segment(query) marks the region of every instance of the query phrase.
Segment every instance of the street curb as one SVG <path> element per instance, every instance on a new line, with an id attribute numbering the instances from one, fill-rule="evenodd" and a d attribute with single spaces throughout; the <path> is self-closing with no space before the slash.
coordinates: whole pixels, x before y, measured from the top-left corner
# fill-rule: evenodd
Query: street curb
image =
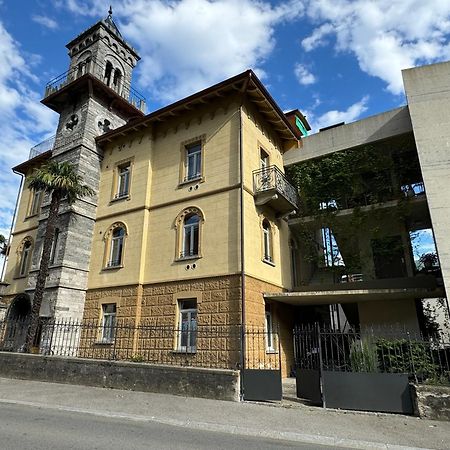
<path id="1" fill-rule="evenodd" d="M 0 399 L 0 403 L 38 408 L 85 414 L 101 417 L 106 417 L 116 419 L 123 419 L 140 422 L 152 422 L 179 427 L 214 432 L 218 432 L 253 437 L 262 437 L 270 439 L 279 440 L 335 447 L 344 447 L 363 450 L 431 450 L 420 447 L 411 447 L 399 445 L 325 436 L 321 436 L 292 432 L 268 430 L 259 430 L 252 428 L 226 425 L 215 423 L 192 421 L 187 420 L 185 421 L 162 417 L 137 415 L 122 413 L 117 413 L 63 406 L 64 405 L 50 405 L 42 403 L 5 399 Z"/>

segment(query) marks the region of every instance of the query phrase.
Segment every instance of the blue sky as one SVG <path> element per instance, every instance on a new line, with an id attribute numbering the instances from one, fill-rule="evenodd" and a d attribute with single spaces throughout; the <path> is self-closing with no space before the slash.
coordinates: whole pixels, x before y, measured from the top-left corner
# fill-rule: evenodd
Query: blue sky
<path id="1" fill-rule="evenodd" d="M 3 194 L 0 199 L 0 233 L 8 234 L 20 177 L 12 174 L 10 168 L 28 157 L 29 148 L 55 133 L 57 115 L 39 104 L 46 82 L 67 69 L 68 61 L 65 44 L 82 31 L 101 18 L 106 17 L 109 4 L 113 4 L 114 18 L 126 39 L 138 50 L 142 57 L 134 76 L 134 85 L 147 99 L 149 112 L 249 68 L 256 71 L 282 109 L 298 108 L 306 114 L 314 129 L 342 121 L 349 122 L 405 104 L 400 69 L 450 59 L 450 2 L 446 0 L 293 0 L 273 2 L 261 0 L 192 0 L 172 1 L 146 0 L 0 0 L 0 123 L 0 184 Z"/>

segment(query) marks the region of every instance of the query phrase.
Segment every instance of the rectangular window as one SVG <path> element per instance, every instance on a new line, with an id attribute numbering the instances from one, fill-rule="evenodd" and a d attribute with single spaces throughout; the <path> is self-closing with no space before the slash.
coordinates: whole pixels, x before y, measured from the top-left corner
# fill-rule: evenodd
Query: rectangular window
<path id="1" fill-rule="evenodd" d="M 50 264 L 55 264 L 55 262 L 57 259 L 57 254 L 59 250 L 59 238 L 60 230 L 57 228 L 56 227 L 52 244 L 50 259 Z"/>
<path id="2" fill-rule="evenodd" d="M 179 300 L 179 310 L 178 335 L 177 350 L 188 353 L 196 353 L 197 327 L 197 303 L 196 299 Z"/>
<path id="3" fill-rule="evenodd" d="M 117 190 L 116 195 L 115 193 L 115 198 L 119 199 L 120 198 L 127 197 L 129 194 L 130 181 L 131 167 L 130 163 L 126 164 L 118 167 Z"/>
<path id="4" fill-rule="evenodd" d="M 116 306 L 115 302 L 110 304 L 102 304 L 102 330 L 101 341 L 107 343 L 113 342 L 115 336 L 116 318 Z"/>
<path id="5" fill-rule="evenodd" d="M 266 351 L 270 352 L 274 352 L 276 351 L 275 346 L 275 342 L 273 328 L 273 320 L 270 305 L 266 304 L 265 311 L 265 325 L 266 347 Z"/>
<path id="6" fill-rule="evenodd" d="M 32 195 L 31 202 L 29 212 L 29 216 L 37 215 L 40 209 L 42 195 L 42 191 L 31 191 L 31 197 Z"/>
<path id="7" fill-rule="evenodd" d="M 201 162 L 202 154 L 202 150 L 201 141 L 193 144 L 186 147 L 185 174 L 185 181 L 195 180 L 201 177 L 201 168 L 202 160 Z"/>
<path id="8" fill-rule="evenodd" d="M 260 153 L 260 168 L 263 169 L 267 169 L 269 166 L 269 157 L 267 153 L 263 150 L 261 148 Z"/>

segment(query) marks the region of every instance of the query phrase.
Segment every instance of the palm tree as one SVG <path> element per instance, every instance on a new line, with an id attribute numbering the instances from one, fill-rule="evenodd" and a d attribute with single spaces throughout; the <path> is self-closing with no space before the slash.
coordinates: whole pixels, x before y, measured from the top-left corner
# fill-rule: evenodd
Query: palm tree
<path id="1" fill-rule="evenodd" d="M 31 190 L 36 191 L 40 191 L 48 193 L 51 199 L 48 218 L 45 231 L 42 255 L 39 270 L 37 277 L 29 326 L 26 339 L 25 350 L 29 352 L 36 337 L 39 323 L 39 314 L 42 302 L 51 254 L 51 251 L 60 205 L 64 197 L 70 206 L 78 199 L 82 197 L 95 194 L 89 186 L 83 184 L 83 180 L 81 176 L 77 174 L 75 166 L 71 163 L 65 162 L 60 163 L 55 161 L 51 161 L 39 168 L 35 170 L 29 178 L 28 185 Z"/>

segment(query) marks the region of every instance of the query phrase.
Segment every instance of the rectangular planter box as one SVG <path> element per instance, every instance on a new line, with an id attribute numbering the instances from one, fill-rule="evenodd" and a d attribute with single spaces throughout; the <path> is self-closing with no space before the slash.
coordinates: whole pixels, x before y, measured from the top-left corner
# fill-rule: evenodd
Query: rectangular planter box
<path id="1" fill-rule="evenodd" d="M 325 407 L 357 410 L 383 412 L 390 412 L 408 414 L 413 414 L 413 405 L 408 376 L 404 374 L 374 373 L 362 373 L 323 371 L 323 391 Z"/>

